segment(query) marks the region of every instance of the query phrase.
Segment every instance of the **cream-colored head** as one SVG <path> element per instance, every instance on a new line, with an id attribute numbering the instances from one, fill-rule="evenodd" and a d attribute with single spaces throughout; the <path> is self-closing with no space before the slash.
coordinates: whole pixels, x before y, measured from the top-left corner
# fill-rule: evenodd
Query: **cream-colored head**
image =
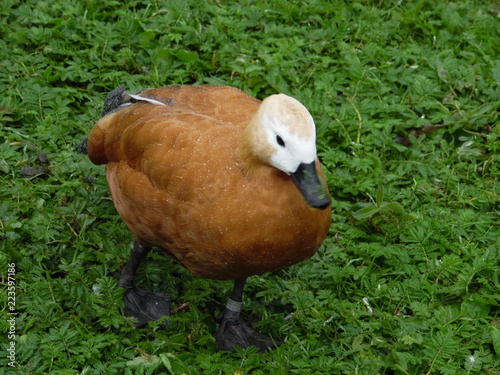
<path id="1" fill-rule="evenodd" d="M 291 180 L 303 197 L 306 203 L 311 207 L 325 209 L 332 203 L 324 179 L 318 172 L 316 160 L 316 138 L 315 125 L 311 115 L 305 107 L 295 99 L 283 94 L 279 94 L 268 97 L 264 100 L 245 130 L 241 146 L 242 154 L 252 165 L 257 159 L 261 163 L 278 169 L 289 175 Z"/>
<path id="2" fill-rule="evenodd" d="M 265 99 L 247 129 L 247 136 L 254 155 L 263 162 L 271 165 L 288 174 L 295 173 L 300 164 L 310 164 L 316 160 L 316 138 L 315 125 L 312 117 L 306 108 L 297 100 L 284 94 L 276 94 Z"/>

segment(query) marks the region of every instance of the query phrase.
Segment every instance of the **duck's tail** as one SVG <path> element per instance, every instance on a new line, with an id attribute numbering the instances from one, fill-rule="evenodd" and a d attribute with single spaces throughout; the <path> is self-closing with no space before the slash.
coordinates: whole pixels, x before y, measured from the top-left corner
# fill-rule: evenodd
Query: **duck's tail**
<path id="1" fill-rule="evenodd" d="M 142 90 L 133 94 L 127 93 L 125 84 L 122 84 L 108 93 L 105 100 L 101 117 L 108 115 L 108 114 L 116 112 L 132 104 L 145 101 L 157 105 L 173 106 L 172 99 L 163 97 L 159 97 L 153 94 L 145 94 L 145 97 L 140 95 L 146 90 Z M 75 151 L 82 154 L 88 154 L 88 150 L 87 145 L 88 139 L 86 138 L 76 146 Z"/>
<path id="2" fill-rule="evenodd" d="M 101 117 L 103 117 L 108 114 L 116 111 L 120 109 L 120 107 L 126 104 L 132 104 L 126 102 L 130 100 L 130 96 L 126 95 L 126 86 L 123 84 L 110 91 L 107 95 L 104 103 L 103 110 Z M 88 153 L 88 138 L 86 137 L 76 146 L 75 151 L 79 153 L 87 155 Z"/>

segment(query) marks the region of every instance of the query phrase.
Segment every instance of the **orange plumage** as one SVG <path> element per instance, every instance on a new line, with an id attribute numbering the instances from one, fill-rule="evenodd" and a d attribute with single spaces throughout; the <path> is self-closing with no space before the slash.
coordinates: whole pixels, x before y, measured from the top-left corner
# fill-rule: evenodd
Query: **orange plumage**
<path id="1" fill-rule="evenodd" d="M 97 122 L 89 135 L 88 146 L 89 157 L 95 164 L 107 164 L 106 173 L 111 194 L 117 210 L 139 243 L 144 246 L 156 246 L 199 277 L 225 280 L 241 278 L 274 270 L 297 263 L 312 256 L 323 242 L 330 224 L 330 211 L 310 207 L 288 175 L 252 153 L 246 129 L 262 103 L 237 89 L 221 86 L 167 86 L 161 88 L 144 90 L 140 95 L 166 104 L 162 105 L 145 102 L 135 103 L 107 115 Z M 316 159 L 316 171 L 326 192 L 325 177 Z"/>

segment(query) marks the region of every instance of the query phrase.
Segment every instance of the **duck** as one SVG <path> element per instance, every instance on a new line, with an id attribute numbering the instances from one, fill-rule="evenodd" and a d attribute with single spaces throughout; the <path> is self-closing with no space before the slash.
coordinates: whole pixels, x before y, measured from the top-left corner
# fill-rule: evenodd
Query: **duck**
<path id="1" fill-rule="evenodd" d="M 106 176 L 111 198 L 118 213 L 134 237 L 130 258 L 121 271 L 118 287 L 124 289 L 125 314 L 135 317 L 138 326 L 170 315 L 170 298 L 168 294 L 144 290 L 135 284 L 136 270 L 154 247 L 198 277 L 219 280 L 234 280 L 234 286 L 223 311 L 216 319 L 220 324 L 214 335 L 219 350 L 234 351 L 236 346 L 244 348 L 255 346 L 262 352 L 282 344 L 255 330 L 241 317 L 244 287 L 248 277 L 278 270 L 306 260 L 316 253 L 327 236 L 331 221 L 331 199 L 326 179 L 317 155 L 315 122 L 306 107 L 294 98 L 282 93 L 272 95 L 261 101 L 239 89 L 228 86 L 206 85 L 171 85 L 128 93 L 124 84 L 107 94 L 102 116 L 94 125 L 87 138 L 87 153 L 92 163 L 106 166 Z"/>

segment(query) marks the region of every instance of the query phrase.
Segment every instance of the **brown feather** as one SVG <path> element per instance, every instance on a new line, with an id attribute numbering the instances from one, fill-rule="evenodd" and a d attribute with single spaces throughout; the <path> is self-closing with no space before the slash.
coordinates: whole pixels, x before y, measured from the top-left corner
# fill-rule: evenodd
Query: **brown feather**
<path id="1" fill-rule="evenodd" d="M 97 122 L 89 136 L 89 156 L 95 164 L 107 163 L 107 178 L 112 197 L 117 210 L 135 237 L 142 245 L 157 246 L 197 276 L 216 279 L 230 279 L 241 278 L 274 270 L 297 263 L 313 255 L 324 240 L 330 224 L 330 210 L 310 209 L 288 175 L 258 160 L 245 145 L 244 130 L 260 106 L 260 101 L 237 89 L 221 86 L 169 86 L 142 92 L 142 96 L 150 95 L 168 105 L 164 106 L 147 103 L 137 103 L 106 116 Z M 326 188 L 325 179 L 318 161 L 317 169 Z"/>

